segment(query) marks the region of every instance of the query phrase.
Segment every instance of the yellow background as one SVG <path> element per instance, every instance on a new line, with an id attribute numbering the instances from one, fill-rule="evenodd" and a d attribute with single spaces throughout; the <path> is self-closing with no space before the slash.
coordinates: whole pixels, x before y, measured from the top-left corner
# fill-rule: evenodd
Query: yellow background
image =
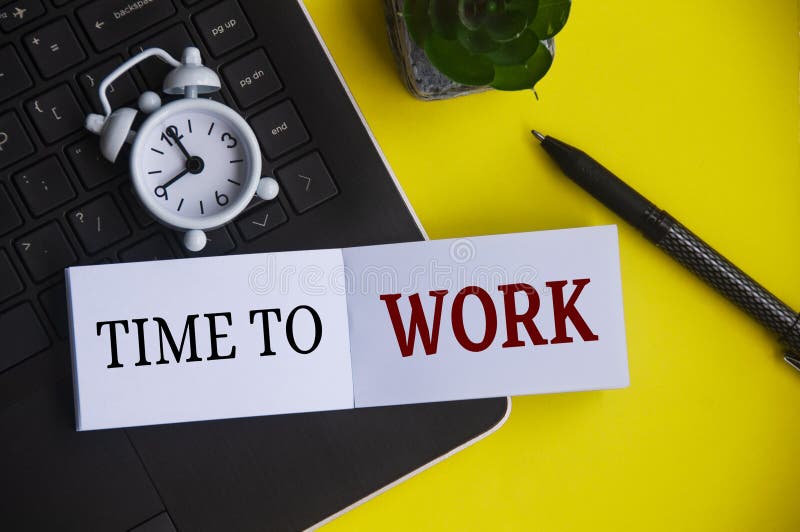
<path id="1" fill-rule="evenodd" d="M 575 0 L 569 22 L 558 38 L 554 67 L 538 86 L 539 102 L 529 93 L 490 93 L 437 103 L 418 102 L 404 91 L 388 48 L 380 0 L 306 0 L 307 5 L 418 215 L 432 238 L 621 223 L 558 172 L 530 138 L 532 126 L 583 148 L 689 227 L 795 308 L 800 308 L 800 183 L 798 141 L 798 28 L 796 0 L 680 0 L 654 3 L 617 0 Z M 619 226 L 631 385 L 625 390 L 514 398 L 511 418 L 499 432 L 334 521 L 327 530 L 762 530 L 800 530 L 800 375 L 780 361 L 778 345 L 769 334 L 627 227 Z"/>

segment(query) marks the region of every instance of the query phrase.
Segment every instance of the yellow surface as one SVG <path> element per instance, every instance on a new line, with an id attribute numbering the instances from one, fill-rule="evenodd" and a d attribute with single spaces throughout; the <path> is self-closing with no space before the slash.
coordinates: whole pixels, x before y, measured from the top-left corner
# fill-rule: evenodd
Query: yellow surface
<path id="1" fill-rule="evenodd" d="M 529 93 L 489 93 L 441 103 L 421 103 L 403 92 L 387 45 L 380 0 L 306 0 L 310 10 L 408 196 L 432 238 L 621 223 L 560 174 L 533 143 L 528 130 L 533 126 L 582 147 L 696 232 L 796 309 L 800 307 L 800 182 L 798 142 L 798 28 L 796 0 L 681 0 L 656 4 L 615 0 L 575 0 L 570 21 L 558 37 L 555 65 L 538 87 L 540 102 Z M 515 398 L 509 422 L 494 435 L 334 521 L 327 530 L 719 530 L 800 530 L 800 376 L 780 361 L 777 343 L 762 329 L 626 226 L 619 226 L 631 385 L 625 390 Z"/>

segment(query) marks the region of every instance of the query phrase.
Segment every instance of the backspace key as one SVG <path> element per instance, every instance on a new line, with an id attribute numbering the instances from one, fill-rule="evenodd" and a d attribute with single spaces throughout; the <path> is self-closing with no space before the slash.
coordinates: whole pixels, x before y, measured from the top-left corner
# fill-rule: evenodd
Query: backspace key
<path id="1" fill-rule="evenodd" d="M 171 0 L 96 0 L 77 10 L 78 18 L 94 46 L 98 51 L 102 51 L 148 28 L 175 13 L 175 8 Z"/>

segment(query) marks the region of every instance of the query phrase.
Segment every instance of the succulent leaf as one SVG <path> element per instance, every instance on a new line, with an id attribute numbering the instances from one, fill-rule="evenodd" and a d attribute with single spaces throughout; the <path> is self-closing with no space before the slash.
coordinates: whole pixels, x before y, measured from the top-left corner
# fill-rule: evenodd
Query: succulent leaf
<path id="1" fill-rule="evenodd" d="M 449 40 L 434 32 L 428 38 L 425 45 L 425 52 L 432 64 L 444 74 L 456 82 L 468 85 L 486 85 L 492 82 L 495 76 L 495 70 L 490 60 L 484 56 L 471 53 L 456 40 Z"/>
<path id="2" fill-rule="evenodd" d="M 536 17 L 539 3 L 539 0 L 507 0 L 506 5 L 507 9 L 522 12 L 526 15 L 529 23 L 533 22 Z"/>
<path id="3" fill-rule="evenodd" d="M 458 15 L 458 0 L 429 0 L 430 2 L 428 11 L 432 27 L 435 33 L 438 33 L 446 39 L 456 39 L 458 26 L 461 25 Z"/>
<path id="4" fill-rule="evenodd" d="M 525 30 L 528 22 L 527 17 L 523 12 L 515 11 L 506 11 L 503 13 L 489 17 L 485 23 L 485 27 L 490 36 L 495 40 L 499 42 L 506 42 L 516 38 Z"/>
<path id="5" fill-rule="evenodd" d="M 537 15 L 530 28 L 542 39 L 549 39 L 558 33 L 564 26 L 568 18 L 571 6 L 571 0 L 540 0 Z"/>
<path id="6" fill-rule="evenodd" d="M 459 18 L 464 27 L 471 30 L 479 30 L 484 23 L 488 15 L 487 8 L 488 0 L 459 0 L 458 10 Z"/>
<path id="7" fill-rule="evenodd" d="M 414 41 L 422 48 L 428 36 L 432 31 L 432 27 L 428 16 L 429 0 L 405 0 L 403 8 L 403 14 L 409 33 Z"/>
<path id="8" fill-rule="evenodd" d="M 499 48 L 501 44 L 492 39 L 486 31 L 482 29 L 476 30 L 470 30 L 463 26 L 458 29 L 458 41 L 469 51 L 473 53 L 483 53 L 490 52 Z"/>
<path id="9" fill-rule="evenodd" d="M 531 31 L 526 28 L 518 38 L 501 44 L 496 50 L 486 52 L 486 57 L 492 61 L 495 65 L 509 66 L 522 64 L 535 53 L 540 44 L 539 38 Z"/>
<path id="10" fill-rule="evenodd" d="M 522 65 L 504 66 L 499 65 L 495 67 L 495 76 L 490 85 L 494 88 L 501 90 L 514 91 L 519 90 L 530 89 L 547 73 L 552 63 L 553 57 L 550 52 L 544 44 L 540 43 L 535 53 Z"/>

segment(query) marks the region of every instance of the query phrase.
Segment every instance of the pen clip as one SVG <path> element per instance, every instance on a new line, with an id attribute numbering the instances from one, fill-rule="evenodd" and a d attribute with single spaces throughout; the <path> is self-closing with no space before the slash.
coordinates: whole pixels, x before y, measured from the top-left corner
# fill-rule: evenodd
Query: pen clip
<path id="1" fill-rule="evenodd" d="M 784 359 L 786 362 L 800 372 L 800 357 L 792 353 L 786 352 L 784 355 Z"/>

